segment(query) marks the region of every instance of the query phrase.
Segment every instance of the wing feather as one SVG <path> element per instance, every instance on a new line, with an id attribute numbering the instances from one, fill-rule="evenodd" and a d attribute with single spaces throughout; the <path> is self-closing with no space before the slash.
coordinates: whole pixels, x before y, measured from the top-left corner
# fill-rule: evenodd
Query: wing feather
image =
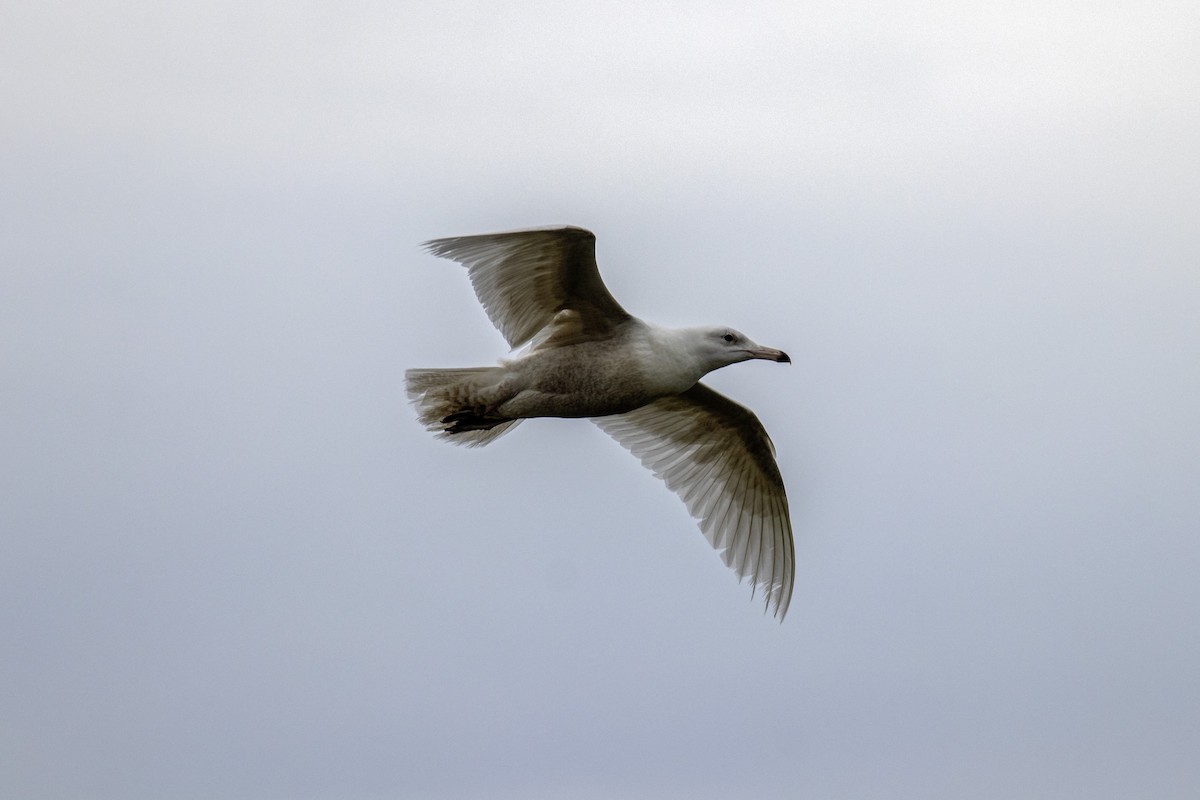
<path id="1" fill-rule="evenodd" d="M 447 258 L 466 266 L 474 289 L 489 318 L 514 348 L 529 342 L 563 311 L 575 312 L 570 321 L 571 336 L 580 339 L 605 338 L 617 325 L 632 318 L 609 293 L 600 276 L 595 257 L 595 236 L 589 231 L 576 227 L 525 230 L 431 240 L 424 245 L 434 255 Z"/>
<path id="2" fill-rule="evenodd" d="M 682 499 L 691 514 L 697 518 L 702 532 L 740 579 L 749 578 L 753 590 L 762 589 L 768 609 L 782 620 L 790 603 L 794 580 L 794 547 L 785 489 L 774 456 L 774 448 L 761 423 L 750 410 L 699 383 L 683 394 L 662 398 L 633 411 L 592 420 L 627 449 Z"/>

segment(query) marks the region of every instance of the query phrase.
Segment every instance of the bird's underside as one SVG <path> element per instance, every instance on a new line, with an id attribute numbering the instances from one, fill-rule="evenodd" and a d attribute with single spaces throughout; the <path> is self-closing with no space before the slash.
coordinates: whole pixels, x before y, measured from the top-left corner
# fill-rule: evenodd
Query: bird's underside
<path id="1" fill-rule="evenodd" d="M 706 537 L 736 574 L 764 592 L 768 609 L 783 619 L 790 600 L 794 577 L 794 552 L 786 495 L 769 437 L 754 413 L 695 380 L 711 369 L 753 358 L 787 362 L 787 354 L 757 345 L 732 329 L 661 329 L 631 317 L 607 292 L 595 264 L 593 234 L 582 229 L 566 227 L 443 239 L 426 243 L 430 251 L 465 265 L 481 304 L 512 347 L 530 346 L 523 355 L 494 367 L 407 370 L 407 390 L 425 427 L 453 443 L 474 446 L 486 445 L 530 417 L 587 417 L 632 453 L 682 499 Z"/>

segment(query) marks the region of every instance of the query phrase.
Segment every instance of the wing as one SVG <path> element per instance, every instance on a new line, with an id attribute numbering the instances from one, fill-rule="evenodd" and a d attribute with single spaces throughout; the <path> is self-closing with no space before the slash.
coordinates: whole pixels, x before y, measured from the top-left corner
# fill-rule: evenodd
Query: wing
<path id="1" fill-rule="evenodd" d="M 614 299 L 603 284 L 595 260 L 595 236 L 589 231 L 575 227 L 561 227 L 439 239 L 426 242 L 425 247 L 435 255 L 448 258 L 466 266 L 475 291 L 490 319 L 514 349 L 526 343 L 550 323 L 560 311 L 569 311 L 576 336 L 583 338 L 604 338 L 618 325 L 631 317 Z"/>
<path id="2" fill-rule="evenodd" d="M 767 606 L 782 621 L 790 603 L 794 578 L 794 548 L 786 494 L 769 436 L 755 415 L 748 409 L 699 383 L 682 394 L 662 398 L 631 412 L 592 419 L 597 425 L 635 455 L 684 501 L 690 513 L 699 520 L 702 532 L 740 579 L 750 577 L 753 586 L 764 590 Z"/>

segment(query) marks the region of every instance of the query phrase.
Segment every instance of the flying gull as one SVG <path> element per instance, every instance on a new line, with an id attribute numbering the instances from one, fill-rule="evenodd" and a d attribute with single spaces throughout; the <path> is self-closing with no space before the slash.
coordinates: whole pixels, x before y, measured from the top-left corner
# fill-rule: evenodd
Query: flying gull
<path id="1" fill-rule="evenodd" d="M 723 327 L 664 328 L 636 319 L 619 305 L 602 282 L 595 259 L 595 235 L 579 227 L 560 227 L 438 239 L 424 243 L 430 253 L 464 264 L 481 305 L 513 349 L 528 345 L 522 353 L 493 367 L 406 370 L 407 391 L 423 425 L 454 444 L 487 445 L 525 419 L 540 417 L 589 418 L 635 456 L 681 498 L 725 563 L 765 595 L 767 607 L 782 621 L 790 602 L 794 577 L 794 548 L 785 489 L 767 433 L 753 412 L 698 382 L 709 371 L 754 358 L 790 364 L 787 353 L 759 345 L 734 329 Z"/>

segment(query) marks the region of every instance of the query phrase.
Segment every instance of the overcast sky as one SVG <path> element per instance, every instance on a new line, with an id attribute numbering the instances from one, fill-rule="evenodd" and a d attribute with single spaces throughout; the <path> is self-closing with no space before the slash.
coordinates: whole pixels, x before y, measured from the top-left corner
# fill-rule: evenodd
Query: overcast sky
<path id="1" fill-rule="evenodd" d="M 0 792 L 4 797 L 138 799 L 619 798 L 1196 798 L 1200 781 L 1200 10 L 1196 3 L 429 3 L 17 3 L 0 12 Z M 534 420 L 484 450 L 455 449 L 422 431 L 403 395 L 404 368 L 490 364 L 507 354 L 458 265 L 423 254 L 421 240 L 559 222 L 594 229 L 605 282 L 630 312 L 662 324 L 727 324 L 792 355 L 793 366 L 748 362 L 711 375 L 710 384 L 756 410 L 776 443 L 796 527 L 797 584 L 787 621 L 777 624 L 709 548 L 681 502 L 587 421 Z"/>

